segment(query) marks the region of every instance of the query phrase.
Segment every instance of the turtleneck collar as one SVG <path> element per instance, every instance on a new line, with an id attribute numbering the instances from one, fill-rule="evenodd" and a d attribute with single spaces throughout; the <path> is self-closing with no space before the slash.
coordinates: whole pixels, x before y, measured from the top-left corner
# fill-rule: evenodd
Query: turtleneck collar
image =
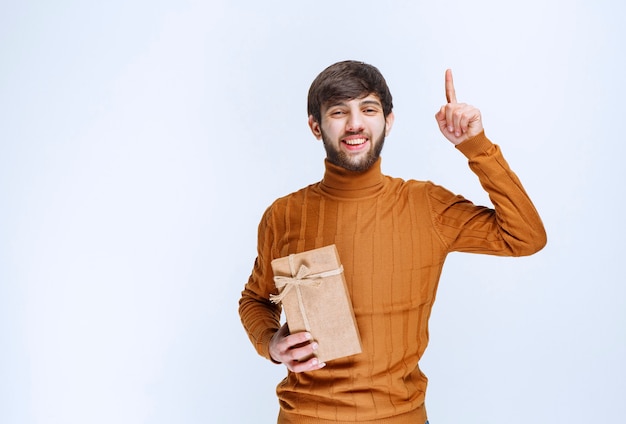
<path id="1" fill-rule="evenodd" d="M 381 157 L 367 170 L 362 172 L 351 171 L 331 163 L 325 158 L 325 172 L 324 177 L 320 184 L 321 191 L 333 197 L 352 199 L 366 198 L 374 196 L 380 192 L 383 188 L 384 177 L 381 171 Z"/>

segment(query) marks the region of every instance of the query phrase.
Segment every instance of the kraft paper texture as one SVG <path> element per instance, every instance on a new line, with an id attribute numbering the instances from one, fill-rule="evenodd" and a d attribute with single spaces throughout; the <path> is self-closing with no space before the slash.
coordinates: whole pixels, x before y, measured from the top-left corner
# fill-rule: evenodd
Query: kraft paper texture
<path id="1" fill-rule="evenodd" d="M 309 331 L 319 346 L 315 354 L 322 363 L 360 353 L 362 348 L 353 310 L 336 246 L 331 245 L 273 260 L 272 266 L 279 295 L 272 297 L 272 301 L 282 303 L 290 333 Z"/>

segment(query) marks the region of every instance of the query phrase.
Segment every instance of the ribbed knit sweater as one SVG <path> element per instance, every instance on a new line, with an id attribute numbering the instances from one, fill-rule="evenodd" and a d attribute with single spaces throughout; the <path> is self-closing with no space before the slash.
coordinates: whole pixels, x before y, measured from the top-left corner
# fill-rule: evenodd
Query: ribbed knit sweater
<path id="1" fill-rule="evenodd" d="M 279 423 L 319 423 L 330 422 L 359 423 L 422 423 L 427 419 L 424 404 L 427 380 L 417 365 L 428 343 L 428 323 L 445 257 L 451 251 L 471 252 L 505 256 L 529 255 L 541 249 L 546 243 L 546 235 L 540 218 L 516 175 L 511 170 L 498 147 L 481 134 L 456 146 L 468 159 L 471 168 L 490 197 L 494 208 L 477 206 L 464 198 L 430 182 L 394 178 L 381 174 L 381 159 L 370 169 L 361 173 L 345 170 L 326 161 L 323 180 L 277 200 L 266 211 L 259 225 L 257 258 L 240 300 L 239 312 L 244 326 L 258 353 L 269 359 L 269 341 L 280 326 L 281 308 L 269 302 L 269 295 L 277 293 L 270 264 L 273 259 L 332 244 L 337 245 L 362 342 L 363 353 L 332 361 L 320 370 L 298 374 L 290 372 L 277 388 L 280 406 Z"/>

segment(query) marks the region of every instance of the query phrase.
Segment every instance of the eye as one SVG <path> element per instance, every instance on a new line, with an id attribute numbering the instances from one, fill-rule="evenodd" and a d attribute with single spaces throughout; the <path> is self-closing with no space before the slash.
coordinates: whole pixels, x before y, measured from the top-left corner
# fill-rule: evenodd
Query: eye
<path id="1" fill-rule="evenodd" d="M 328 114 L 333 117 L 340 117 L 344 115 L 345 115 L 345 111 L 341 109 L 337 109 L 329 111 L 331 112 Z"/>

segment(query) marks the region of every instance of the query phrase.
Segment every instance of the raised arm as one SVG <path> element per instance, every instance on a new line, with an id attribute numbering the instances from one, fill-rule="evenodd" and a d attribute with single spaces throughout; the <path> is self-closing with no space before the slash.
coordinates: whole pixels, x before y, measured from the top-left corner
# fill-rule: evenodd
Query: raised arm
<path id="1" fill-rule="evenodd" d="M 480 111 L 476 107 L 463 103 L 458 103 L 451 70 L 447 69 L 445 75 L 445 91 L 447 103 L 441 107 L 435 116 L 442 134 L 462 152 L 468 159 L 470 167 L 479 178 L 481 184 L 488 193 L 494 208 L 476 206 L 461 197 L 434 189 L 432 202 L 436 225 L 444 242 L 450 250 L 511 256 L 519 256 L 532 254 L 541 249 L 546 244 L 546 235 L 544 226 L 533 204 L 517 176 L 510 168 L 498 146 L 492 143 L 485 135 Z"/>

